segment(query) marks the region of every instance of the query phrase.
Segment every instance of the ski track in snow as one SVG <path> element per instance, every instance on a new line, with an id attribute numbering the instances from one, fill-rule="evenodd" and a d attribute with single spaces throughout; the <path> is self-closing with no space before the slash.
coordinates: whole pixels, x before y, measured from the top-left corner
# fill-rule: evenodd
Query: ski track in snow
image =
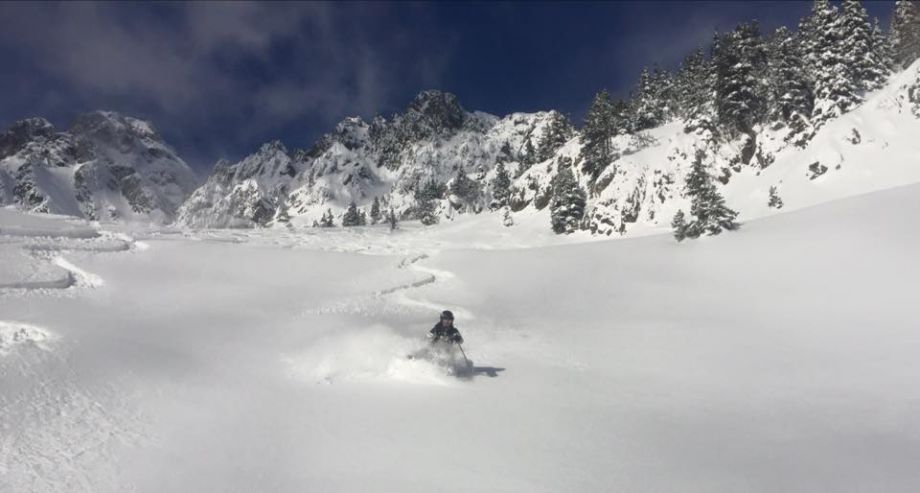
<path id="1" fill-rule="evenodd" d="M 71 288 L 95 288 L 105 284 L 102 278 L 79 267 L 65 257 L 68 253 L 89 254 L 116 253 L 147 249 L 147 245 L 128 235 L 92 228 L 56 231 L 47 227 L 18 226 L 0 228 L 0 259 L 15 258 L 9 264 L 18 264 L 18 271 L 4 274 L 0 279 L 0 294 L 46 293 L 50 290 L 67 290 Z"/>
<path id="2" fill-rule="evenodd" d="M 396 381 L 406 383 L 446 385 L 457 380 L 451 375 L 449 362 L 405 358 L 405 354 L 413 354 L 427 347 L 427 339 L 423 337 L 429 327 L 422 325 L 417 336 L 401 332 L 380 324 L 375 324 L 368 328 L 356 329 L 322 339 L 302 355 L 283 358 L 295 377 L 322 384 L 330 384 L 340 381 Z M 305 310 L 300 316 L 313 315 L 348 314 L 364 316 L 374 319 L 386 315 L 393 315 L 400 319 L 434 317 L 447 307 L 418 295 L 418 289 L 439 286 L 455 277 L 455 273 L 426 266 L 422 262 L 437 255 L 438 251 L 431 249 L 425 252 L 405 254 L 388 277 L 401 277 L 401 273 L 410 272 L 410 280 L 361 295 L 335 301 L 326 305 Z M 470 310 L 458 306 L 450 306 L 451 311 L 467 322 L 476 319 Z M 347 252 L 370 254 L 352 246 L 342 249 Z"/>
<path id="3" fill-rule="evenodd" d="M 410 360 L 405 358 L 405 354 L 412 354 L 423 348 L 425 341 L 402 334 L 384 325 L 376 324 L 367 328 L 350 330 L 324 338 L 316 342 L 304 353 L 283 358 L 295 378 L 326 385 L 341 381 L 397 381 L 405 383 L 444 385 L 449 383 L 440 367 L 426 360 Z M 404 256 L 387 277 L 398 277 L 401 271 L 410 270 L 414 278 L 408 281 L 306 310 L 301 315 L 355 314 L 372 318 L 387 314 L 395 314 L 403 318 L 406 310 L 413 311 L 421 309 L 430 314 L 433 304 L 413 299 L 406 295 L 406 291 L 438 283 L 438 275 L 432 270 L 425 269 L 418 265 L 419 261 L 430 257 L 431 253 L 417 253 Z M 348 246 L 341 249 L 351 253 L 367 253 L 365 249 Z"/>

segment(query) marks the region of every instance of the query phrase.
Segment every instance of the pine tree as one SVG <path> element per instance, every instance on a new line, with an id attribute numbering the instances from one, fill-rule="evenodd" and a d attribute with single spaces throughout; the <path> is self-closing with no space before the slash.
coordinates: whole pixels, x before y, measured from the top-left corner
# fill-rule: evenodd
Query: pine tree
<path id="1" fill-rule="evenodd" d="M 741 24 L 733 31 L 722 38 L 714 55 L 716 81 L 715 88 L 717 105 L 716 109 L 719 125 L 731 135 L 740 133 L 751 134 L 754 126 L 763 120 L 766 107 L 765 88 L 761 77 L 766 67 L 766 55 L 760 35 L 758 26 L 755 22 Z"/>
<path id="2" fill-rule="evenodd" d="M 496 169 L 496 175 L 491 182 L 494 207 L 503 207 L 509 204 L 511 193 L 511 178 L 503 163 L 499 163 Z"/>
<path id="3" fill-rule="evenodd" d="M 478 184 L 474 180 L 470 179 L 461 167 L 451 182 L 448 188 L 451 194 L 459 198 L 464 202 L 468 204 L 474 203 L 479 197 L 480 192 Z"/>
<path id="4" fill-rule="evenodd" d="M 813 120 L 818 125 L 851 110 L 861 102 L 860 90 L 843 52 L 844 33 L 841 18 L 836 7 L 831 6 L 827 0 L 815 0 L 810 15 L 801 22 L 800 28 L 806 65 L 809 69 L 815 96 L 815 106 L 813 112 Z"/>
<path id="5" fill-rule="evenodd" d="M 371 223 L 376 224 L 380 221 L 381 217 L 380 203 L 379 198 L 375 196 L 372 205 L 370 212 Z"/>
<path id="6" fill-rule="evenodd" d="M 873 34 L 873 28 L 869 21 L 867 12 L 859 0 L 844 0 L 842 4 L 842 11 L 840 20 L 842 32 L 841 45 L 841 52 L 856 84 L 862 91 L 878 89 L 883 86 L 889 75 L 889 70 L 885 65 L 883 47 L 876 46 L 876 40 Z"/>
<path id="7" fill-rule="evenodd" d="M 726 206 L 724 199 L 718 191 L 704 164 L 705 154 L 702 150 L 697 150 L 690 174 L 686 178 L 685 190 L 691 201 L 690 213 L 693 220 L 685 227 L 686 237 L 695 238 L 703 234 L 715 235 L 724 230 L 732 230 L 737 229 L 738 225 L 735 221 L 737 213 Z"/>
<path id="8" fill-rule="evenodd" d="M 503 217 L 503 224 L 505 227 L 509 227 L 514 225 L 514 223 L 513 219 L 511 215 L 510 208 L 506 207 L 504 210 Z"/>
<path id="9" fill-rule="evenodd" d="M 632 117 L 630 107 L 628 103 L 621 99 L 618 99 L 612 103 L 611 129 L 610 130 L 611 136 L 623 135 L 631 132 L 634 130 L 631 126 L 631 121 Z"/>
<path id="10" fill-rule="evenodd" d="M 538 141 L 537 150 L 537 161 L 542 162 L 552 158 L 556 151 L 572 137 L 573 129 L 567 118 L 561 114 L 556 112 L 552 112 L 545 129 Z"/>
<path id="11" fill-rule="evenodd" d="M 390 208 L 388 216 L 388 222 L 390 226 L 390 230 L 392 231 L 396 229 L 397 229 L 397 225 L 398 223 L 397 218 L 395 212 L 393 208 Z"/>
<path id="12" fill-rule="evenodd" d="M 655 82 L 652 77 L 647 68 L 643 68 L 638 84 L 633 94 L 631 127 L 637 131 L 653 128 L 659 125 L 663 122 L 663 103 L 658 99 L 659 93 L 659 88 L 655 87 Z"/>
<path id="13" fill-rule="evenodd" d="M 769 52 L 770 120 L 784 122 L 792 128 L 793 134 L 804 132 L 808 127 L 814 103 L 814 98 L 804 64 L 800 46 L 796 37 L 784 27 L 780 27 L 773 35 Z"/>
<path id="14" fill-rule="evenodd" d="M 447 188 L 444 184 L 440 183 L 433 178 L 430 178 L 424 185 L 420 185 L 418 181 L 416 182 L 414 195 L 415 195 L 416 200 L 439 200 L 443 198 Z"/>
<path id="15" fill-rule="evenodd" d="M 436 224 L 439 222 L 439 218 L 436 212 L 436 205 L 434 200 L 422 198 L 416 201 L 416 214 L 421 223 L 426 226 Z"/>
<path id="16" fill-rule="evenodd" d="M 678 211 L 673 218 L 671 225 L 673 230 L 673 234 L 675 238 L 678 242 L 683 241 L 687 236 L 687 225 L 684 212 L 682 210 L 678 210 Z"/>
<path id="17" fill-rule="evenodd" d="M 537 162 L 537 152 L 529 135 L 524 146 L 524 154 L 522 157 L 521 162 L 527 169 Z"/>
<path id="18" fill-rule="evenodd" d="M 708 84 L 710 68 L 702 48 L 700 47 L 685 58 L 676 77 L 673 91 L 677 106 L 676 111 L 677 115 L 689 120 L 695 109 L 704 106 L 711 98 Z"/>
<path id="19" fill-rule="evenodd" d="M 717 119 L 715 86 L 717 78 L 713 60 L 718 52 L 721 41 L 719 33 L 715 31 L 710 49 L 710 59 L 705 61 L 701 48 L 693 57 L 697 64 L 694 68 L 691 90 L 689 96 L 693 99 L 681 103 L 686 106 L 682 110 L 686 123 L 684 131 L 688 133 L 701 130 L 710 132 L 712 134 L 717 134 L 718 129 L 716 125 Z"/>
<path id="20" fill-rule="evenodd" d="M 773 208 L 780 209 L 784 206 L 782 199 L 778 195 L 776 186 L 771 186 L 769 190 L 769 194 L 768 207 Z"/>
<path id="21" fill-rule="evenodd" d="M 654 90 L 655 99 L 660 106 L 660 118 L 659 125 L 669 121 L 677 116 L 676 76 L 666 70 L 659 69 L 656 65 L 652 75 L 652 83 Z"/>
<path id="22" fill-rule="evenodd" d="M 331 209 L 327 209 L 326 213 L 324 213 L 319 223 L 319 227 L 334 227 L 334 217 Z"/>
<path id="23" fill-rule="evenodd" d="M 558 234 L 575 232 L 584 215 L 586 202 L 586 194 L 578 184 L 571 170 L 571 166 L 563 157 L 557 165 L 559 170 L 551 182 L 551 196 L 550 205 L 551 223 L 553 231 Z"/>
<path id="24" fill-rule="evenodd" d="M 889 76 L 895 67 L 894 59 L 893 58 L 894 54 L 891 42 L 890 37 L 883 33 L 880 26 L 878 17 L 873 19 L 872 40 L 873 49 L 878 53 L 882 65 Z"/>
<path id="25" fill-rule="evenodd" d="M 582 146 L 581 151 L 582 165 L 592 178 L 596 178 L 606 166 L 608 166 L 612 158 L 611 138 L 616 134 L 613 123 L 614 114 L 612 105 L 609 95 L 605 90 L 601 90 L 595 97 L 589 110 L 586 115 L 580 138 Z"/>
<path id="26" fill-rule="evenodd" d="M 282 204 L 282 206 L 280 207 L 275 219 L 277 223 L 286 225 L 290 227 L 290 222 L 291 218 L 288 209 L 287 204 Z"/>
<path id="27" fill-rule="evenodd" d="M 342 219 L 342 227 L 348 227 L 361 225 L 361 216 L 356 205 L 355 201 L 351 201 Z"/>
<path id="28" fill-rule="evenodd" d="M 905 0 L 896 0 L 891 22 L 891 44 L 896 68 L 905 69 L 920 57 L 920 5 L 917 1 Z"/>

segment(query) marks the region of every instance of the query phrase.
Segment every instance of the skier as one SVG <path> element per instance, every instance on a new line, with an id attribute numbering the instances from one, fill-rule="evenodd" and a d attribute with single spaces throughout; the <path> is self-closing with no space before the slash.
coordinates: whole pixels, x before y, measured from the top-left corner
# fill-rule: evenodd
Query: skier
<path id="1" fill-rule="evenodd" d="M 407 355 L 408 360 L 419 358 L 428 360 L 446 367 L 449 373 L 456 375 L 467 375 L 473 368 L 472 362 L 466 356 L 461 345 L 464 340 L 457 328 L 453 326 L 454 316 L 448 309 L 440 314 L 440 320 L 429 332 L 429 345 L 415 353 Z M 462 363 L 458 358 L 462 356 Z"/>
<path id="2" fill-rule="evenodd" d="M 450 343 L 462 344 L 464 341 L 457 328 L 453 326 L 454 317 L 451 311 L 445 309 L 440 316 L 440 320 L 430 331 L 431 344 L 443 341 Z"/>

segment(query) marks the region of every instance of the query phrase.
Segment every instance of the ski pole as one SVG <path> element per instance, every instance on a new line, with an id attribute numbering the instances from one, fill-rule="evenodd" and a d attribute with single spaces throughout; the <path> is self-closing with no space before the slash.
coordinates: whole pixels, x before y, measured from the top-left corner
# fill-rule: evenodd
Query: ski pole
<path id="1" fill-rule="evenodd" d="M 467 366 L 470 366 L 470 364 L 469 360 L 465 354 L 465 353 L 460 343 L 457 343 L 457 345 L 461 352 L 467 364 Z"/>

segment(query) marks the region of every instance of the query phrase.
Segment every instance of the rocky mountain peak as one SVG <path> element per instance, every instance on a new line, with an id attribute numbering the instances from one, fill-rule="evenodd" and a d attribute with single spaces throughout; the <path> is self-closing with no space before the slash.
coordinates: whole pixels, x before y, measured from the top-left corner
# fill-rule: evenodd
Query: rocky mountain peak
<path id="1" fill-rule="evenodd" d="M 121 148 L 139 139 L 149 139 L 156 142 L 163 142 L 150 122 L 126 116 L 110 111 L 94 111 L 79 115 L 72 124 L 69 131 L 76 136 L 87 138 Z"/>
<path id="2" fill-rule="evenodd" d="M 284 144 L 279 140 L 273 140 L 263 144 L 259 149 L 258 153 L 264 156 L 268 156 L 277 154 L 281 153 L 286 155 L 288 154 L 288 150 Z"/>
<path id="3" fill-rule="evenodd" d="M 14 204 L 33 211 L 76 215 L 91 219 L 134 219 L 166 222 L 172 219 L 177 208 L 195 188 L 198 181 L 193 172 L 159 136 L 149 122 L 108 111 L 95 111 L 79 115 L 67 131 L 57 133 L 47 120 L 34 118 L 18 122 L 0 136 L 0 205 Z"/>
<path id="4" fill-rule="evenodd" d="M 349 149 L 355 149 L 367 141 L 369 128 L 368 124 L 358 117 L 350 117 L 337 124 L 333 133 L 333 138 Z"/>
<path id="5" fill-rule="evenodd" d="M 37 139 L 49 139 L 53 137 L 54 133 L 54 126 L 44 118 L 28 118 L 16 122 L 0 135 L 0 158 L 13 154 L 19 151 L 30 142 Z"/>
<path id="6" fill-rule="evenodd" d="M 460 104 L 458 99 L 454 94 L 435 90 L 427 90 L 418 94 L 409 105 L 405 113 L 396 119 L 413 132 L 423 135 L 446 133 L 461 128 L 468 118 L 468 114 Z"/>

